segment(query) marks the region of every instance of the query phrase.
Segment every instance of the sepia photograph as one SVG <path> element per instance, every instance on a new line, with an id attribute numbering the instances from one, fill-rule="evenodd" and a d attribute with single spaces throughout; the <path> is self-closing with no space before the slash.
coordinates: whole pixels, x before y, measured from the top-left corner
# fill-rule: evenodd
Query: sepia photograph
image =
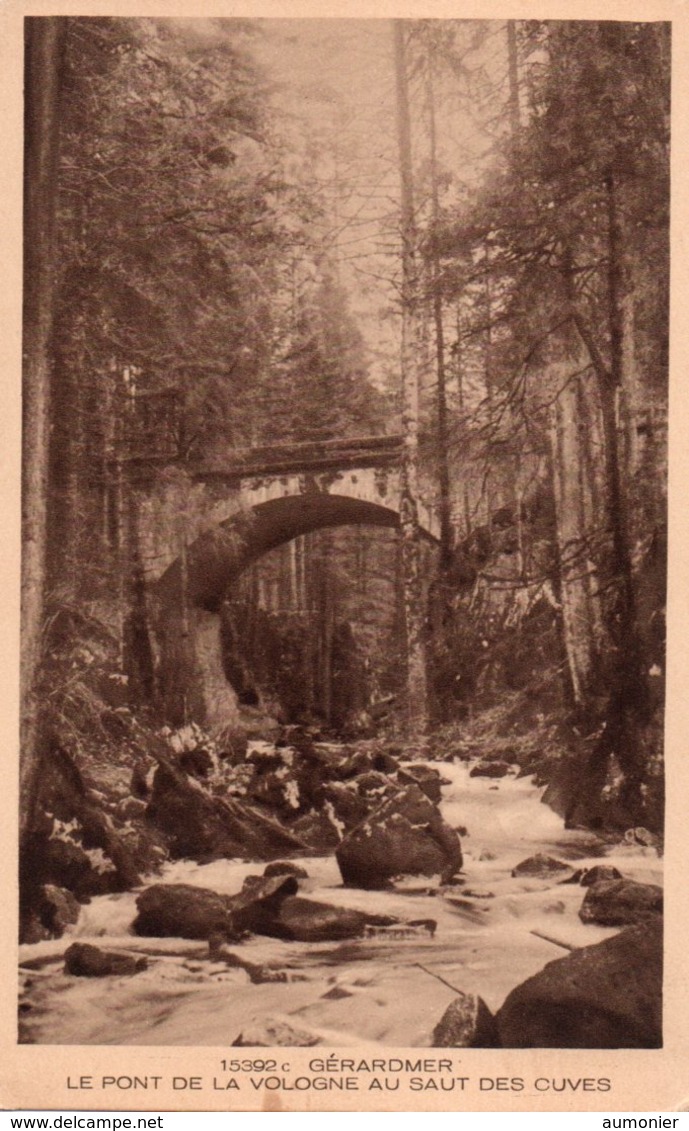
<path id="1" fill-rule="evenodd" d="M 663 1048 L 663 909 L 670 243 L 671 22 L 651 19 L 344 18 L 43 14 L 24 18 L 22 500 L 18 1046 L 222 1047 L 221 1081 L 252 1071 L 259 1093 L 291 1087 L 283 1050 L 304 1049 L 305 1091 L 339 1092 L 361 1077 L 466 1104 L 455 1050 L 659 1050 Z M 603 1107 L 613 1084 L 602 1058 L 585 1072 L 525 1079 L 523 1062 L 508 1074 L 510 1092 L 592 1092 Z M 129 1061 L 126 1102 L 154 1102 L 144 1069 Z"/>

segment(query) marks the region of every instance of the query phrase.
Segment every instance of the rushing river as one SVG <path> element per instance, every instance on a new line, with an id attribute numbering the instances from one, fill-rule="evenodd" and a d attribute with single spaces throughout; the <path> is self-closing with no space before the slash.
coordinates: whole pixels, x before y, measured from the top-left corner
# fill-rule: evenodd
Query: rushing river
<path id="1" fill-rule="evenodd" d="M 464 884 L 442 893 L 434 881 L 411 879 L 389 892 L 369 892 L 343 888 L 334 856 L 301 860 L 310 878 L 299 883 L 302 895 L 344 906 L 397 916 L 403 920 L 431 918 L 437 921 L 436 935 L 396 939 L 373 937 L 342 943 L 299 943 L 254 936 L 233 950 L 245 959 L 284 971 L 287 981 L 252 984 L 244 971 L 209 959 L 206 944 L 179 939 L 142 939 L 130 934 L 137 892 L 97 898 L 84 908 L 78 923 L 64 939 L 20 947 L 23 1041 L 62 1044 L 227 1046 L 265 1021 L 281 1021 L 332 1046 L 425 1046 L 456 989 L 479 994 L 494 1011 L 513 987 L 571 948 L 598 942 L 617 930 L 582 924 L 577 916 L 585 890 L 576 884 L 512 877 L 511 870 L 522 860 L 540 851 L 581 867 L 603 862 L 616 865 L 627 878 L 661 884 L 661 863 L 655 849 L 626 845 L 606 846 L 589 832 L 564 829 L 561 818 L 540 802 L 541 792 L 530 779 L 510 777 L 498 781 L 470 776 L 466 763 L 439 767 L 452 784 L 443 787 L 442 813 L 451 826 L 464 826 Z M 148 970 L 131 977 L 83 978 L 64 976 L 62 954 L 74 938 L 150 955 Z M 150 882 L 184 882 L 235 895 L 247 874 L 262 872 L 262 864 L 222 860 L 206 865 L 183 861 L 171 864 Z"/>

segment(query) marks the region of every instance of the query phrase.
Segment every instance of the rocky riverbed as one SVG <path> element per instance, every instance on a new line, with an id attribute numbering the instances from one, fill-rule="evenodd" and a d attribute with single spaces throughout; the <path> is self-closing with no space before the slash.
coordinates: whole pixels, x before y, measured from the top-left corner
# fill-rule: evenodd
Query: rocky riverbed
<path id="1" fill-rule="evenodd" d="M 605 1001 L 605 1023 L 596 1020 L 592 1037 L 574 1034 L 573 1043 L 596 1046 L 595 1033 L 604 1030 L 603 1046 L 659 1043 L 659 946 L 652 943 L 662 919 L 659 892 L 662 864 L 657 847 L 640 835 L 612 844 L 584 830 L 566 830 L 561 819 L 540 801 L 542 790 L 513 767 L 499 778 L 476 773 L 476 763 L 442 763 L 439 808 L 444 828 L 461 829 L 462 866 L 428 875 L 401 874 L 383 890 L 345 886 L 335 853 L 280 855 L 306 873 L 284 889 L 288 897 L 362 913 L 362 927 L 349 937 L 321 938 L 285 937 L 284 912 L 278 928 L 214 937 L 155 937 L 134 933 L 138 898 L 155 884 L 188 885 L 229 897 L 236 917 L 238 896 L 265 867 L 242 859 L 176 860 L 132 891 L 93 897 L 63 936 L 20 947 L 20 1040 L 53 1044 L 165 1045 L 318 1045 L 379 1047 L 506 1043 L 510 994 L 553 961 L 583 956 L 591 975 L 590 997 L 602 1001 L 596 978 L 614 982 L 605 964 L 621 965 L 638 984 L 648 979 L 635 1011 L 615 1001 Z M 86 977 L 64 956 L 70 952 L 84 962 L 93 954 L 81 944 L 146 958 L 128 970 Z M 460 1026 L 438 1027 L 449 1006 L 461 1002 Z M 529 1043 L 563 1043 L 544 1032 L 541 1018 Z M 555 973 L 567 997 L 569 973 L 560 961 Z M 615 938 L 623 941 L 592 952 L 581 950 Z M 501 1039 L 491 1016 L 504 1018 Z M 658 1015 L 642 1024 L 637 1014 L 650 1012 Z M 402 771 L 417 773 L 416 763 L 405 763 Z M 571 1007 L 581 1016 L 581 1000 Z"/>

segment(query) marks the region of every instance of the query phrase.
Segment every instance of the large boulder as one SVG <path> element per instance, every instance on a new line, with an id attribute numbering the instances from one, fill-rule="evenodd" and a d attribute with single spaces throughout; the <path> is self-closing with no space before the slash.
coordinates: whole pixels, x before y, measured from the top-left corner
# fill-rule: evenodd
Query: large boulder
<path id="1" fill-rule="evenodd" d="M 347 782 L 331 782 L 324 788 L 324 801 L 332 807 L 332 811 L 337 821 L 342 823 L 343 830 L 348 831 L 360 823 L 369 813 L 372 807 L 377 807 L 381 799 L 358 791 L 358 778 Z"/>
<path id="2" fill-rule="evenodd" d="M 580 919 L 585 923 L 594 923 L 606 926 L 630 925 L 661 916 L 663 911 L 663 889 L 656 885 L 641 883 L 625 879 L 602 880 L 589 887 L 579 912 Z"/>
<path id="3" fill-rule="evenodd" d="M 490 1048 L 498 1046 L 497 1031 L 495 1019 L 482 998 L 472 994 L 461 993 L 450 1004 L 434 1029 L 431 1043 L 432 1047 L 460 1048 L 464 1047 L 479 1048 Z"/>
<path id="4" fill-rule="evenodd" d="M 53 913 L 45 905 L 45 886 L 64 889 L 81 901 L 87 901 L 91 896 L 127 890 L 139 883 L 143 862 L 150 871 L 151 861 L 138 859 L 128 826 L 117 828 L 110 814 L 103 810 L 106 799 L 103 794 L 89 787 L 73 757 L 59 745 L 52 745 L 46 750 L 37 800 L 23 846 L 20 863 L 21 937 L 30 938 L 29 925 L 42 923 L 43 937 L 54 937 L 53 923 L 45 924 L 46 915 L 50 921 Z"/>
<path id="5" fill-rule="evenodd" d="M 308 878 L 308 872 L 301 866 L 291 861 L 273 861 L 264 867 L 263 876 L 268 877 L 291 875 L 299 879 L 304 879 Z"/>
<path id="6" fill-rule="evenodd" d="M 176 937 L 209 940 L 216 949 L 228 940 L 236 941 L 247 931 L 275 938 L 308 942 L 334 941 L 363 936 L 368 925 L 390 925 L 395 919 L 298 897 L 298 879 L 294 874 L 281 872 L 274 876 L 246 876 L 242 891 L 233 896 L 224 896 L 209 889 L 181 884 L 155 884 L 137 898 L 138 913 L 133 930 L 140 935 L 155 937 Z"/>
<path id="7" fill-rule="evenodd" d="M 283 874 L 270 877 L 249 876 L 245 879 L 242 891 L 237 895 L 228 898 L 227 902 L 234 927 L 239 931 L 249 931 L 261 934 L 276 935 L 275 927 L 279 919 L 281 906 L 286 897 L 295 894 L 298 890 L 298 880 L 294 875 Z"/>
<path id="8" fill-rule="evenodd" d="M 348 828 L 353 827 L 373 810 L 379 807 L 386 798 L 398 792 L 400 785 L 395 779 L 378 771 L 369 771 L 345 781 L 333 781 L 327 784 L 324 790 L 324 800 L 332 803 L 335 812 L 339 818 L 347 823 Z"/>
<path id="9" fill-rule="evenodd" d="M 564 877 L 573 877 L 574 869 L 569 865 L 546 854 L 538 853 L 520 862 L 512 871 L 511 875 L 516 878 L 540 879 L 545 880 L 553 879 L 562 882 Z"/>
<path id="10" fill-rule="evenodd" d="M 476 777 L 499 778 L 505 777 L 510 771 L 510 764 L 501 760 L 481 760 L 474 765 L 470 771 L 470 777 Z"/>
<path id="11" fill-rule="evenodd" d="M 496 1018 L 500 1043 L 504 1048 L 656 1048 L 662 1046 L 662 920 L 657 918 L 645 924 L 629 928 L 603 942 L 577 950 L 563 958 L 551 962 L 541 971 L 514 989 L 508 996 Z"/>
<path id="12" fill-rule="evenodd" d="M 230 912 L 230 900 L 212 890 L 185 884 L 155 884 L 140 894 L 136 901 L 138 913 L 133 925 L 135 934 L 152 937 L 176 937 L 207 940 L 214 933 L 233 940 L 238 936 Z"/>
<path id="13" fill-rule="evenodd" d="M 21 942 L 34 943 L 48 939 L 61 938 L 70 927 L 77 923 L 81 912 L 81 905 L 72 891 L 54 884 L 47 883 L 38 888 L 34 896 L 34 906 L 21 924 Z"/>
<path id="14" fill-rule="evenodd" d="M 131 976 L 148 969 L 148 962 L 146 956 L 123 952 L 104 950 L 94 945 L 85 943 L 73 943 L 65 953 L 65 974 L 82 977 Z"/>
<path id="15" fill-rule="evenodd" d="M 50 884 L 45 884 L 41 891 L 41 906 L 40 910 L 41 920 L 50 933 L 50 937 L 58 938 L 62 936 L 68 928 L 78 921 L 81 911 L 81 905 L 70 890 Z"/>
<path id="16" fill-rule="evenodd" d="M 48 882 L 48 886 L 69 890 L 78 901 L 87 902 L 92 895 L 105 894 L 112 890 L 108 873 L 96 869 L 90 857 L 84 848 L 70 839 L 57 836 L 48 839 L 42 846 L 41 861 L 42 874 Z"/>
<path id="17" fill-rule="evenodd" d="M 284 1047 L 288 1048 L 297 1047 L 313 1047 L 323 1043 L 320 1035 L 312 1031 L 298 1028 L 288 1019 L 276 1018 L 265 1018 L 252 1023 L 238 1035 L 232 1043 L 232 1047 Z"/>
<path id="18" fill-rule="evenodd" d="M 301 814 L 321 805 L 323 794 L 323 784 L 332 774 L 334 759 L 305 735 L 295 736 L 289 744 L 285 742 L 272 746 L 265 744 L 255 747 L 247 758 L 253 765 L 253 773 L 248 785 L 248 793 L 251 798 L 286 818 Z"/>
<path id="19" fill-rule="evenodd" d="M 296 750 L 285 744 L 280 746 L 264 743 L 255 746 L 247 756 L 247 761 L 253 768 L 252 775 L 247 786 L 247 793 L 251 799 L 286 818 L 302 810 L 302 800 L 296 776 Z"/>
<path id="20" fill-rule="evenodd" d="M 370 923 L 389 925 L 396 921 L 388 916 L 375 915 L 297 896 L 298 880 L 294 875 L 281 874 L 271 877 L 246 877 L 241 894 L 227 899 L 232 921 L 236 929 L 276 938 L 306 942 L 335 941 L 362 936 Z"/>
<path id="21" fill-rule="evenodd" d="M 400 769 L 397 774 L 398 781 L 404 785 L 417 785 L 435 805 L 441 802 L 441 776 L 438 770 L 425 764 L 421 763 L 407 766 Z"/>
<path id="22" fill-rule="evenodd" d="M 336 849 L 336 857 L 345 884 L 367 889 L 386 888 L 397 875 L 440 875 L 445 883 L 462 868 L 461 846 L 457 833 L 444 822 L 438 810 L 417 785 L 400 791 L 385 802 L 346 836 Z"/>
<path id="23" fill-rule="evenodd" d="M 244 857 L 266 860 L 307 849 L 303 842 L 254 807 L 230 797 L 222 798 L 211 795 L 195 777 L 190 777 L 170 759 L 159 758 L 146 817 L 166 834 L 172 855 L 179 858 L 205 859 Z"/>
<path id="24" fill-rule="evenodd" d="M 266 770 L 262 767 L 262 772 L 254 775 L 248 784 L 248 793 L 251 800 L 263 806 L 282 818 L 287 819 L 302 811 L 302 799 L 297 780 L 288 767 L 284 766 L 277 769 Z"/>
<path id="25" fill-rule="evenodd" d="M 326 855 L 332 852 L 340 842 L 346 830 L 344 824 L 337 816 L 331 803 L 326 801 L 320 811 L 313 810 L 300 816 L 290 827 L 291 831 L 307 846 L 311 853 L 318 855 Z"/>
<path id="26" fill-rule="evenodd" d="M 362 936 L 372 920 L 380 918 L 360 911 L 333 905 L 296 896 L 288 896 L 281 904 L 277 921 L 272 930 L 264 932 L 276 937 L 304 942 L 335 941 L 358 937 Z"/>
<path id="27" fill-rule="evenodd" d="M 616 867 L 609 865 L 596 865 L 584 871 L 579 880 L 580 886 L 590 887 L 599 882 L 624 879 L 622 875 Z"/>
<path id="28" fill-rule="evenodd" d="M 336 771 L 336 776 L 342 780 L 347 780 L 368 772 L 372 770 L 388 775 L 398 772 L 399 764 L 391 754 L 384 750 L 374 748 L 368 749 L 364 748 L 356 751 L 342 760 Z"/>
<path id="29" fill-rule="evenodd" d="M 354 779 L 350 779 L 350 785 L 354 784 L 358 793 L 363 796 L 374 794 L 378 795 L 382 799 L 387 791 L 395 792 L 397 788 L 390 776 L 375 770 L 371 770 L 359 775 Z"/>

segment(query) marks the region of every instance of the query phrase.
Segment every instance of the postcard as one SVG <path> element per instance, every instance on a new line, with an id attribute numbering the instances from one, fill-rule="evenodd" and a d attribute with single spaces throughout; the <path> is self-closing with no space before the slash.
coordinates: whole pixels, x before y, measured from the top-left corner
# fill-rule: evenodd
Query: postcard
<path id="1" fill-rule="evenodd" d="M 406 4 L 59 3 L 11 0 L 0 9 L 6 149 L 0 188 L 5 243 L 3 437 L 5 947 L 0 1102 L 4 1108 L 79 1111 L 575 1111 L 671 1113 L 689 1104 L 686 928 L 686 556 L 684 552 L 686 305 L 687 12 L 678 3 L 659 2 Z"/>

